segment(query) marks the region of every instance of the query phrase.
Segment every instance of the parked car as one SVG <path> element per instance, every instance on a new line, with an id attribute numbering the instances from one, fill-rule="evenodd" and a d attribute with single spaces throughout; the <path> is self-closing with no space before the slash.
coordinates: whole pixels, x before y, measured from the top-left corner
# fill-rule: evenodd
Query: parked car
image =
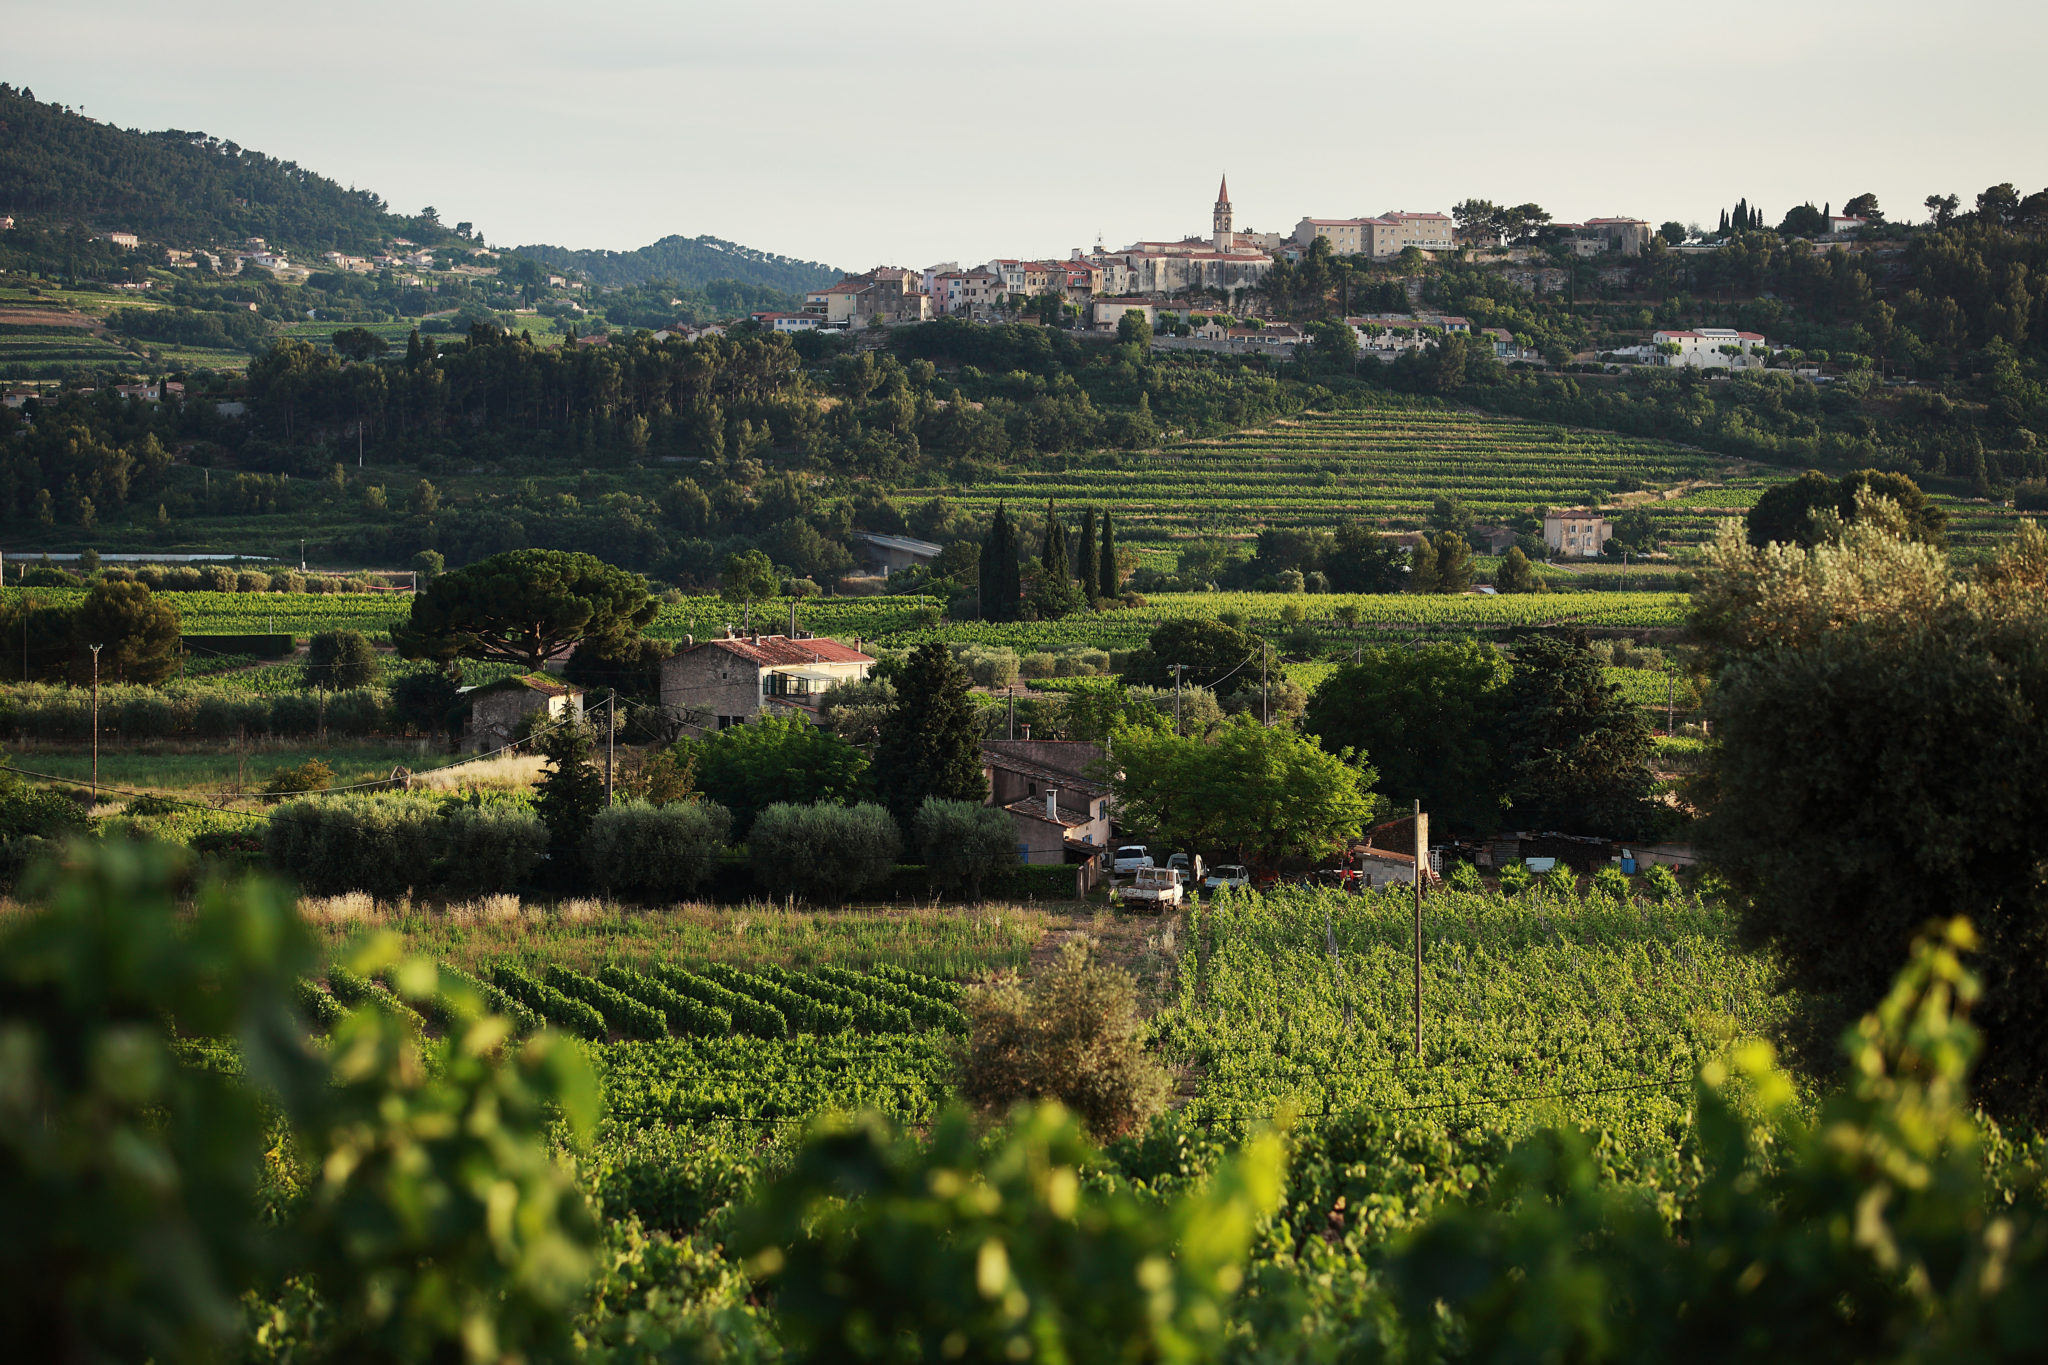
<path id="1" fill-rule="evenodd" d="M 1171 867 L 1162 868 L 1149 866 L 1136 870 L 1133 884 L 1122 892 L 1122 901 L 1131 908 L 1164 913 L 1164 909 L 1181 904 L 1184 896 L 1181 871 Z"/>
<path id="2" fill-rule="evenodd" d="M 1135 873 L 1141 869 L 1154 867 L 1153 860 L 1146 846 L 1133 844 L 1117 848 L 1112 861 L 1112 872 L 1119 875 Z"/>
<path id="3" fill-rule="evenodd" d="M 1184 853 L 1174 853 L 1168 857 L 1166 866 L 1178 870 L 1181 874 L 1184 881 L 1191 885 L 1203 878 L 1205 870 L 1203 861 L 1199 855 L 1191 855 Z"/>
<path id="4" fill-rule="evenodd" d="M 1211 893 L 1227 887 L 1244 889 L 1252 883 L 1249 869 L 1241 865 L 1220 865 L 1209 870 L 1202 882 L 1203 888 Z"/>

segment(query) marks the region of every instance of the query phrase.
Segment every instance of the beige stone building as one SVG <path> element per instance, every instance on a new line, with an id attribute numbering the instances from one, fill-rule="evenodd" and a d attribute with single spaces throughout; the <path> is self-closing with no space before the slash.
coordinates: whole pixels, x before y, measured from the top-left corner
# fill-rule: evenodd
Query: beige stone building
<path id="1" fill-rule="evenodd" d="M 697 643 L 662 662 L 660 704 L 703 715 L 702 729 L 721 729 L 745 723 L 765 713 L 801 715 L 815 720 L 818 699 L 835 684 L 867 677 L 876 660 L 853 648 L 828 638 L 752 635 Z"/>
<path id="2" fill-rule="evenodd" d="M 1292 240 L 1303 249 L 1318 237 L 1328 240 L 1333 254 L 1341 256 L 1358 255 L 1378 259 L 1395 256 L 1410 247 L 1428 251 L 1447 251 L 1455 248 L 1453 222 L 1446 214 L 1392 210 L 1377 216 L 1340 219 L 1304 218 L 1297 224 Z"/>
<path id="3" fill-rule="evenodd" d="M 558 721 L 582 715 L 583 689 L 545 674 L 524 674 L 465 690 L 463 695 L 470 707 L 463 738 L 465 748 L 471 752 L 489 752 L 510 745 L 529 716 L 541 721 Z"/>
<path id="4" fill-rule="evenodd" d="M 1128 280 L 1119 289 L 1115 281 L 1105 281 L 1112 293 L 1132 292 L 1169 294 L 1193 288 L 1229 294 L 1256 286 L 1273 266 L 1273 258 L 1267 251 L 1240 238 L 1234 227 L 1234 213 L 1225 180 L 1219 187 L 1218 198 L 1212 209 L 1212 233 L 1207 239 L 1191 237 L 1175 241 L 1143 240 L 1113 254 L 1128 270 Z"/>
<path id="5" fill-rule="evenodd" d="M 1612 534 L 1612 527 L 1598 511 L 1582 508 L 1549 512 L 1543 520 L 1543 533 L 1546 547 L 1554 554 L 1566 557 L 1598 557 Z"/>
<path id="6" fill-rule="evenodd" d="M 866 325 L 877 316 L 885 323 L 924 321 L 931 316 L 930 302 L 924 291 L 922 273 L 895 267 L 878 267 L 866 273 L 846 277 L 837 284 L 806 294 L 805 312 L 821 317 L 822 326 L 840 329 Z"/>
<path id="7" fill-rule="evenodd" d="M 992 740 L 983 743 L 983 768 L 990 787 L 989 802 L 1008 811 L 1016 825 L 1019 860 L 1034 864 L 1054 864 L 1089 858 L 1111 846 L 1111 822 L 1108 785 L 1085 771 L 1103 759 L 1104 751 L 1096 744 L 1076 741 Z"/>

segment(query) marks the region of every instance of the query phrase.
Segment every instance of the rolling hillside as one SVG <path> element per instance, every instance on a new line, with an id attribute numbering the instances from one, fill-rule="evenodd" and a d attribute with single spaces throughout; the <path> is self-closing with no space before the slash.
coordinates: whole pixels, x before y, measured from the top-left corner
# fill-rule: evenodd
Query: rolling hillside
<path id="1" fill-rule="evenodd" d="M 599 286 L 630 286 L 666 278 L 688 288 L 715 280 L 735 280 L 798 294 L 836 281 L 844 272 L 826 265 L 760 251 L 711 236 L 687 237 L 672 235 L 633 251 L 581 250 L 549 245 L 518 246 L 517 252 L 557 268 L 581 271 Z"/>

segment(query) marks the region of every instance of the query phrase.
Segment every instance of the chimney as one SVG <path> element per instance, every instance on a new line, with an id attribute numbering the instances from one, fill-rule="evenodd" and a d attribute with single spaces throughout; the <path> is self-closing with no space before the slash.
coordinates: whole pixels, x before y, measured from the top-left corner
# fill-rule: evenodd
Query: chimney
<path id="1" fill-rule="evenodd" d="M 1055 820 L 1059 819 L 1057 802 L 1058 788 L 1048 788 L 1045 793 L 1046 807 L 1046 813 L 1049 818 Z"/>

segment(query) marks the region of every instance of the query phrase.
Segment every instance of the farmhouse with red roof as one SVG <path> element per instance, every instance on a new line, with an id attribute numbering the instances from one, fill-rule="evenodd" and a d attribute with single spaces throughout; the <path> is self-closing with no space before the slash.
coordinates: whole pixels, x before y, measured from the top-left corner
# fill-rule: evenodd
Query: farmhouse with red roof
<path id="1" fill-rule="evenodd" d="M 763 714 L 795 715 L 815 719 L 819 698 L 836 683 L 866 678 L 876 660 L 836 640 L 802 636 L 750 635 L 708 641 L 688 647 L 663 662 L 660 687 L 660 704 L 709 716 L 698 723 L 707 729 L 746 723 Z"/>

